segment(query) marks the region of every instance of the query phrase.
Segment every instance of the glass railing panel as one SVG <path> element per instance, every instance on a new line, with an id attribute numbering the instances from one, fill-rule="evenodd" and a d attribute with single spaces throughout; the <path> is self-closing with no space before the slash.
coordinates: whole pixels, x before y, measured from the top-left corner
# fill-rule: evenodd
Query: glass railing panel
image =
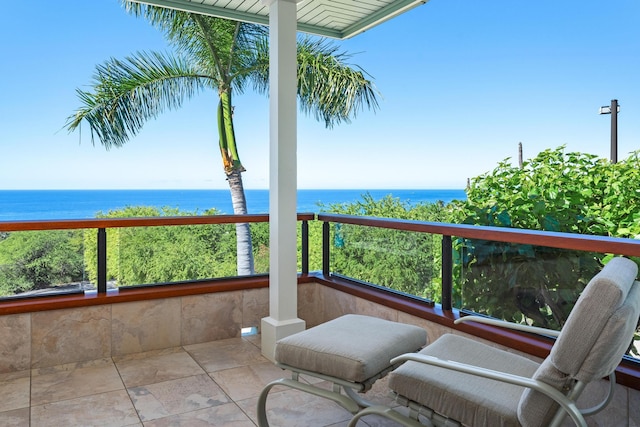
<path id="1" fill-rule="evenodd" d="M 24 297 L 79 292 L 95 289 L 95 281 L 91 281 L 84 265 L 85 248 L 84 235 L 87 230 L 67 230 L 17 231 L 0 233 L 0 299 L 15 297 Z"/>
<path id="2" fill-rule="evenodd" d="M 441 247 L 441 236 L 422 233 L 336 223 L 332 225 L 331 240 L 331 272 L 392 290 L 436 302 L 440 297 L 441 273 L 440 269 Z"/>
<path id="3" fill-rule="evenodd" d="M 141 285 L 163 284 L 204 279 L 237 276 L 235 224 L 214 224 L 212 225 L 197 225 L 112 228 L 106 230 L 107 238 L 107 288 Z M 93 280 L 97 277 L 97 254 L 96 235 L 88 236 L 87 253 L 87 267 Z"/>
<path id="4" fill-rule="evenodd" d="M 561 328 L 581 292 L 589 281 L 601 268 L 600 260 L 604 255 L 585 252 L 482 240 L 460 239 L 454 242 L 454 284 L 454 305 L 459 308 L 505 320 L 558 330 Z"/>
<path id="5" fill-rule="evenodd" d="M 264 222 L 262 223 L 250 223 L 250 227 L 252 239 L 252 249 L 254 256 L 254 266 L 255 274 L 267 274 L 269 271 L 269 265 L 270 261 L 269 254 L 269 222 Z"/>
<path id="6" fill-rule="evenodd" d="M 601 269 L 606 260 L 606 254 L 482 240 L 459 239 L 454 242 L 454 307 L 508 321 L 557 330 L 561 329 L 580 294 L 588 283 Z M 640 334 L 637 333 L 627 352 L 627 356 L 640 361 Z"/>

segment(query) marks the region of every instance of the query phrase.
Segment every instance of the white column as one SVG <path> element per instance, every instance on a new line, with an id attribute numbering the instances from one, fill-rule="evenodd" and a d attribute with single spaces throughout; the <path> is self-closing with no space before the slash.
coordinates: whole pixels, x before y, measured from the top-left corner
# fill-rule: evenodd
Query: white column
<path id="1" fill-rule="evenodd" d="M 270 264 L 269 317 L 263 318 L 261 326 L 262 354 L 274 361 L 275 341 L 305 329 L 305 322 L 297 317 L 297 223 L 296 219 L 297 177 L 297 106 L 296 101 L 297 81 L 296 36 L 296 0 L 265 0 L 269 7 L 270 43 L 270 241 Z"/>

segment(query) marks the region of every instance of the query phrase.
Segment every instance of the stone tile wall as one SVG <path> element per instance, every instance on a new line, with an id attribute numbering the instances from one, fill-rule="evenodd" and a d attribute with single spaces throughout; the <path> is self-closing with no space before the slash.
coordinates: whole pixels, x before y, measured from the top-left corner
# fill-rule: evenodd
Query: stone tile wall
<path id="1" fill-rule="evenodd" d="M 269 288 L 255 289 L 172 298 L 0 316 L 0 374 L 47 367 L 143 352 L 238 337 L 243 327 L 259 327 L 261 319 L 269 314 Z M 322 322 L 319 286 L 313 283 L 299 285 L 299 312 L 310 327 Z"/>
<path id="2" fill-rule="evenodd" d="M 268 316 L 268 288 L 240 291 L 224 292 L 184 297 L 143 301 L 0 316 L 0 374 L 86 361 L 218 340 L 240 336 L 242 327 L 258 326 L 262 317 Z"/>

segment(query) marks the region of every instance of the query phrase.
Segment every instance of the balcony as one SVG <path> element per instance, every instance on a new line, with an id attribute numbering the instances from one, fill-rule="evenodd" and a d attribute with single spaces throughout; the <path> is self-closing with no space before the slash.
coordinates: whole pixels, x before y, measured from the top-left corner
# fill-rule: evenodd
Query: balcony
<path id="1" fill-rule="evenodd" d="M 241 330 L 255 331 L 263 317 L 269 316 L 268 276 L 258 276 L 212 279 L 186 283 L 107 290 L 105 273 L 100 274 L 97 291 L 6 300 L 0 305 L 0 425 L 111 425 L 115 426 L 204 425 L 255 425 L 255 403 L 260 389 L 271 380 L 287 375 L 262 355 L 260 335 L 242 335 Z M 560 248 L 639 256 L 640 244 L 632 240 L 490 228 L 321 214 L 317 218 L 325 224 L 323 272 L 310 272 L 304 260 L 311 249 L 301 238 L 302 273 L 298 276 L 298 315 L 310 327 L 348 313 L 365 314 L 425 327 L 431 340 L 447 332 L 459 333 L 536 358 L 544 357 L 551 343 L 516 333 L 507 334 L 489 326 L 453 325 L 460 312 L 451 305 L 450 246 L 450 236 L 536 244 Z M 330 260 L 330 227 L 338 223 L 442 236 L 442 303 L 436 304 L 334 274 Z M 276 388 L 267 401 L 273 425 L 345 426 L 350 414 L 332 403 L 298 392 Z M 229 217 L 211 217 L 0 223 L 0 232 L 45 229 L 92 228 L 97 229 L 137 226 L 176 226 L 195 223 L 265 222 L 266 216 Z M 640 377 L 637 362 L 629 360 L 620 365 L 615 400 L 605 412 L 589 419 L 590 425 L 640 425 Z M 383 380 L 372 391 L 374 401 L 388 399 Z M 604 384 L 595 384 L 583 397 L 586 402 L 600 391 Z M 97 254 L 106 254 L 106 242 L 98 239 Z M 389 425 L 378 419 L 365 420 L 368 425 Z M 303 224 L 314 219 L 312 215 L 298 215 Z"/>

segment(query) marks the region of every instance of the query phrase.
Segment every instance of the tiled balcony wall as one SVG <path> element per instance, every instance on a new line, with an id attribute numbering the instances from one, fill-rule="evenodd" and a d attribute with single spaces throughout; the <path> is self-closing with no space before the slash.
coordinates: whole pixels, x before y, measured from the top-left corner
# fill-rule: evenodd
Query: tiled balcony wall
<path id="1" fill-rule="evenodd" d="M 87 361 L 239 337 L 242 328 L 259 326 L 262 318 L 268 316 L 268 287 L 179 297 L 25 313 L 0 316 L 0 373 L 5 373 Z M 365 314 L 385 319 L 418 325 L 426 329 L 431 340 L 451 331 L 449 328 L 317 283 L 303 283 L 298 286 L 298 316 L 305 321 L 308 328 L 349 313 Z"/>
<path id="2" fill-rule="evenodd" d="M 268 316 L 268 288 L 221 292 L 189 296 L 46 311 L 0 316 L 0 373 L 5 373 L 87 361 L 219 340 L 241 336 L 242 328 L 259 326 L 262 318 Z M 300 316 L 306 320 L 308 326 L 314 326 L 329 318 L 321 313 L 323 304 L 317 304 L 320 286 L 313 283 L 299 285 L 299 298 Z"/>

